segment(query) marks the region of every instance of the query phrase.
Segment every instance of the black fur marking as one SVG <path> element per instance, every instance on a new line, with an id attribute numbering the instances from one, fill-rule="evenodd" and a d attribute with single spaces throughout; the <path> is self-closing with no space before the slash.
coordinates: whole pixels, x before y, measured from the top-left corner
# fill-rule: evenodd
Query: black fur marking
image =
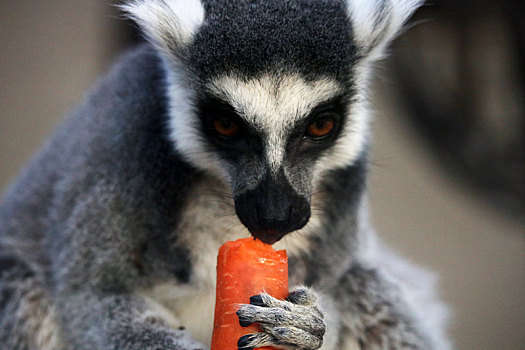
<path id="1" fill-rule="evenodd" d="M 329 147 L 333 145 L 343 129 L 346 117 L 346 112 L 348 107 L 344 96 L 337 96 L 330 100 L 321 103 L 312 110 L 307 117 L 298 123 L 288 138 L 286 149 L 289 156 L 294 159 L 296 163 L 309 163 L 318 158 L 322 155 L 323 151 L 330 151 Z M 306 135 L 307 127 L 317 119 L 324 116 L 333 119 L 335 126 L 331 133 L 325 138 L 317 140 Z"/>
<path id="2" fill-rule="evenodd" d="M 7 254 L 2 254 L 0 251 L 0 278 L 4 275 L 15 275 L 19 278 L 24 279 L 33 276 L 34 274 L 30 269 L 28 265 L 22 260 L 18 258 L 13 255 Z"/>
<path id="3" fill-rule="evenodd" d="M 238 161 L 240 154 L 247 153 L 262 157 L 264 148 L 262 138 L 259 132 L 254 128 L 243 120 L 234 108 L 228 103 L 212 96 L 206 96 L 199 99 L 197 106 L 198 113 L 201 124 L 201 128 L 207 137 L 210 146 L 221 155 L 224 159 L 232 161 Z M 237 135 L 230 138 L 226 138 L 218 134 L 213 126 L 213 121 L 217 118 L 226 118 L 230 119 L 239 126 L 239 131 Z"/>
<path id="4" fill-rule="evenodd" d="M 10 270 L 12 268 L 18 265 L 20 260 L 10 255 L 0 255 L 0 274 L 4 271 Z"/>
<path id="5" fill-rule="evenodd" d="M 196 74 L 205 81 L 211 77 L 224 73 L 234 72 L 247 76 L 253 76 L 266 71 L 271 67 L 284 70 L 302 73 L 305 77 L 310 77 L 323 75 L 346 80 L 350 71 L 350 67 L 355 59 L 355 48 L 352 38 L 352 30 L 347 14 L 345 2 L 341 0 L 328 0 L 284 2 L 280 0 L 250 0 L 220 1 L 203 0 L 206 13 L 205 23 L 197 34 L 189 50 L 191 63 Z"/>
<path id="6" fill-rule="evenodd" d="M 0 344 L 7 349 L 21 348 L 21 345 L 17 341 L 18 334 L 22 326 L 18 320 L 11 315 L 14 313 L 24 312 L 20 308 L 20 300 L 29 292 L 37 292 L 33 288 L 37 284 L 31 283 L 35 275 L 24 261 L 15 256 L 8 253 L 2 253 L 2 248 L 0 248 Z M 32 300 L 36 303 L 39 300 Z"/>

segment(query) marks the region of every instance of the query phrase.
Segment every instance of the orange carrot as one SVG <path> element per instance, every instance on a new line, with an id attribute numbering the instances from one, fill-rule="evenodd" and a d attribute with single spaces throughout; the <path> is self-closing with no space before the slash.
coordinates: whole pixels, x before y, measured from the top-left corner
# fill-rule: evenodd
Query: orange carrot
<path id="1" fill-rule="evenodd" d="M 237 340 L 244 334 L 261 332 L 260 327 L 255 324 L 245 327 L 241 327 L 236 312 L 240 304 L 249 304 L 249 298 L 263 291 L 278 299 L 284 299 L 288 294 L 288 268 L 286 250 L 276 251 L 270 246 L 252 238 L 247 238 L 225 243 L 219 250 L 217 266 L 217 279 L 214 327 L 212 339 L 211 350 L 237 350 Z M 264 347 L 259 349 L 269 350 L 274 348 Z"/>

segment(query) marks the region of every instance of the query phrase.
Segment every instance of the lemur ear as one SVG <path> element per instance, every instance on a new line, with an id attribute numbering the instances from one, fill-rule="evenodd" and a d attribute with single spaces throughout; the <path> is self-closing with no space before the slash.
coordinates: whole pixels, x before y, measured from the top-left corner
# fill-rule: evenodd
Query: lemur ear
<path id="1" fill-rule="evenodd" d="M 347 0 L 349 15 L 352 22 L 354 40 L 355 40 L 361 55 L 367 59 L 376 60 L 381 58 L 387 45 L 393 40 L 403 25 L 421 4 L 424 0 Z"/>
<path id="2" fill-rule="evenodd" d="M 130 0 L 119 7 L 133 20 L 138 24 L 150 42 L 156 46 L 161 52 L 171 58 L 175 58 L 181 54 L 181 50 L 189 43 L 204 21 L 205 11 L 203 6 L 200 0 Z"/>

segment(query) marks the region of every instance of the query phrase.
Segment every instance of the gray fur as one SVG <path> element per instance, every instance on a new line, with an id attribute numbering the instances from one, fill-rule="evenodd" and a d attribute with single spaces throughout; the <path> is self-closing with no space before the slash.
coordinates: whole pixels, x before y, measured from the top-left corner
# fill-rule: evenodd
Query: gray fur
<path id="1" fill-rule="evenodd" d="M 243 155 L 237 164 L 235 155 L 219 149 L 202 129 L 199 99 L 210 96 L 209 83 L 218 77 L 257 83 L 263 71 L 277 81 L 324 87 L 326 79 L 336 79 L 344 98 L 340 123 L 344 125 L 334 144 L 344 137 L 368 139 L 368 135 L 353 135 L 360 111 L 366 92 L 367 57 L 362 57 L 379 40 L 383 46 L 386 33 L 377 27 L 388 26 L 389 39 L 415 8 L 417 1 L 398 0 L 349 11 L 344 0 L 288 1 L 228 0 L 203 2 L 204 16 L 201 24 L 199 1 L 191 1 L 195 11 L 191 20 L 184 20 L 179 7 L 165 5 L 180 0 L 135 0 L 125 9 L 138 20 L 152 42 L 127 53 L 87 96 L 85 100 L 59 128 L 6 193 L 0 206 L 0 344 L 7 349 L 77 350 L 88 349 L 206 349 L 211 336 L 216 249 L 227 240 L 261 233 L 248 231 L 235 213 L 239 192 L 245 195 L 267 176 L 278 175 L 294 185 L 289 192 L 306 198 L 311 207 L 311 219 L 305 227 L 283 236 L 276 246 L 289 248 L 291 285 L 303 285 L 282 302 L 263 293 L 239 309 L 240 322 L 262 324 L 262 332 L 243 339 L 243 346 L 272 345 L 285 349 L 449 349 L 441 318 L 443 306 L 435 299 L 429 276 L 381 247 L 367 224 L 366 194 L 367 148 L 365 144 L 339 163 L 333 159 L 333 145 L 318 151 L 298 153 L 303 141 L 293 138 L 293 130 L 304 128 L 308 115 L 299 115 L 287 124 L 288 119 L 275 119 L 283 125 L 282 135 L 289 141 L 278 169 L 270 170 L 264 152 L 266 133 L 258 133 L 261 144 L 233 151 Z M 152 21 L 151 12 L 137 11 L 137 6 L 160 5 L 162 21 Z M 370 32 L 355 32 L 367 15 L 376 21 Z M 420 303 L 409 294 L 416 290 L 427 299 Z M 331 156 L 328 166 L 313 169 Z M 394 29 L 392 18 L 402 18 Z M 301 104 L 302 95 L 290 99 Z M 307 96 L 317 96 L 314 87 Z M 381 13 L 367 13 L 375 8 Z"/>

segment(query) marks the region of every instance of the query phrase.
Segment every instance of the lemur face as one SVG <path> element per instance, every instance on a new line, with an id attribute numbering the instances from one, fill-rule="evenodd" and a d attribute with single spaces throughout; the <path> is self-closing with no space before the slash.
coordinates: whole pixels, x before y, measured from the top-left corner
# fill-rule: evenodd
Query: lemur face
<path id="1" fill-rule="evenodd" d="M 346 127 L 348 102 L 344 90 L 337 81 L 327 78 L 308 81 L 296 74 L 283 73 L 279 74 L 266 74 L 246 80 L 234 75 L 221 76 L 211 80 L 204 92 L 199 96 L 197 111 L 199 122 L 199 132 L 204 136 L 207 152 L 213 153 L 220 161 L 220 165 L 231 185 L 237 216 L 253 235 L 268 243 L 273 243 L 289 232 L 302 228 L 310 219 L 310 203 L 314 177 L 318 176 L 319 163 L 326 163 L 334 153 L 334 149 Z"/>
<path id="2" fill-rule="evenodd" d="M 268 243 L 275 243 L 287 233 L 301 228 L 309 221 L 311 199 L 323 177 L 330 170 L 351 165 L 363 151 L 367 137 L 366 80 L 370 62 L 379 56 L 381 49 L 407 17 L 416 0 L 394 0 L 399 3 L 393 7 L 390 1 L 326 0 L 135 0 L 123 7 L 140 24 L 163 58 L 168 78 L 168 98 L 170 102 L 170 124 L 175 148 L 194 166 L 223 179 L 230 185 L 238 217 L 254 236 Z M 398 13 L 393 10 L 406 9 Z"/>

